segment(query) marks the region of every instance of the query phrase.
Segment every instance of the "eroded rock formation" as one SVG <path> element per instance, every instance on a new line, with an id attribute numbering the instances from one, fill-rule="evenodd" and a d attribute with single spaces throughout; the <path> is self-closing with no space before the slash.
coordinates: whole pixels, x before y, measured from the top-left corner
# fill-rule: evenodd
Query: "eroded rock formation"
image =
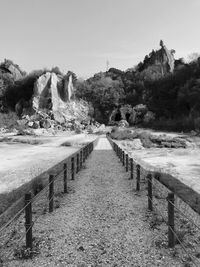
<path id="1" fill-rule="evenodd" d="M 153 50 L 150 54 L 145 57 L 143 63 L 139 63 L 138 66 L 138 71 L 140 72 L 140 76 L 145 79 L 157 79 L 162 77 L 174 71 L 175 63 L 174 55 L 175 51 L 174 49 L 168 50 L 168 49 L 164 44 L 162 40 L 161 39 L 160 44 L 161 48 L 157 51 Z"/>
<path id="2" fill-rule="evenodd" d="M 142 104 L 140 104 L 133 107 L 130 105 L 124 105 L 119 108 L 114 109 L 110 116 L 109 120 L 109 124 L 113 124 L 120 123 L 120 121 L 126 121 L 131 125 L 135 125 L 144 121 L 147 122 L 148 122 L 154 119 L 154 115 L 152 112 L 148 111 L 147 106 Z"/>
<path id="3" fill-rule="evenodd" d="M 51 112 L 54 119 L 61 124 L 62 124 L 68 121 L 75 120 L 80 120 L 80 121 L 88 119 L 88 115 L 90 108 L 88 104 L 84 101 L 72 101 L 73 89 L 72 77 L 70 75 L 68 81 L 64 79 L 64 86 L 63 83 L 63 78 L 58 76 L 54 73 L 47 72 L 38 78 L 38 79 L 35 83 L 34 87 L 34 91 L 32 103 L 33 109 L 37 112 L 42 110 L 47 113 Z"/>

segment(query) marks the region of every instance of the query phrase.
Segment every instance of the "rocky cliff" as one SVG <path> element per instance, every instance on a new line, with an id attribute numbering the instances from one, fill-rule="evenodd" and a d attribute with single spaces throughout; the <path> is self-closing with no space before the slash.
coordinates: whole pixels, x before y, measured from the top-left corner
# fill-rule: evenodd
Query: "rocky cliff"
<path id="1" fill-rule="evenodd" d="M 34 91 L 32 99 L 32 105 L 33 109 L 37 112 L 43 111 L 47 113 L 50 111 L 52 114 L 54 119 L 58 122 L 62 124 L 68 121 L 74 120 L 78 120 L 80 121 L 88 119 L 89 106 L 86 102 L 82 101 L 78 101 L 72 100 L 73 93 L 74 90 L 71 76 L 67 79 L 62 80 L 64 78 L 54 73 L 47 72 L 38 78 L 34 85 Z"/>
<path id="2" fill-rule="evenodd" d="M 165 46 L 162 40 L 160 42 L 160 47 L 162 47 L 158 50 L 152 50 L 152 51 L 149 55 L 145 56 L 143 63 L 139 63 L 137 67 L 140 77 L 141 77 L 147 80 L 147 79 L 151 79 L 152 80 L 160 78 L 174 71 L 175 60 L 174 57 L 175 50 L 172 49 L 170 50 Z"/>

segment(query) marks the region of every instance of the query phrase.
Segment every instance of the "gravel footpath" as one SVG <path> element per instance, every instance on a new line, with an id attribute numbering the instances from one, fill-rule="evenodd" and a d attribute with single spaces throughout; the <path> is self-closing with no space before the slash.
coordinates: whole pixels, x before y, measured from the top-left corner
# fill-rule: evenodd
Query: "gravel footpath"
<path id="1" fill-rule="evenodd" d="M 147 266 L 151 267 L 156 266 L 184 266 L 177 259 L 172 257 L 172 251 L 164 247 L 158 248 L 154 243 L 155 236 L 153 231 L 149 226 L 147 218 L 145 216 L 147 208 L 147 201 L 146 196 L 136 193 L 133 187 L 133 182 L 129 180 L 129 176 L 119 162 L 106 138 L 100 138 L 96 147 L 87 160 L 85 166 L 77 176 L 74 181 L 70 181 L 71 191 L 61 199 L 60 208 L 56 209 L 52 214 L 44 214 L 35 226 L 33 233 L 35 240 L 39 240 L 40 253 L 31 259 L 27 260 L 14 260 L 5 266 L 24 266 L 28 267 L 57 266 L 99 267 L 110 266 L 133 266 L 140 267 Z"/>

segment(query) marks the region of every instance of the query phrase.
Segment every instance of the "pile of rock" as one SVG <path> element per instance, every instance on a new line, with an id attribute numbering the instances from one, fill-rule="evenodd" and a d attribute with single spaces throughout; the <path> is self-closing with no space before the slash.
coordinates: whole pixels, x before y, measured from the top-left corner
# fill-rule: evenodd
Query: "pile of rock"
<path id="1" fill-rule="evenodd" d="M 159 135 L 155 134 L 151 134 L 145 131 L 134 130 L 126 129 L 116 127 L 112 129 L 110 137 L 117 140 L 130 140 L 135 142 L 136 140 L 138 147 L 143 148 L 184 148 L 191 147 L 191 142 L 190 140 L 186 138 L 182 138 L 181 136 L 173 137 L 168 136 L 165 134 Z"/>

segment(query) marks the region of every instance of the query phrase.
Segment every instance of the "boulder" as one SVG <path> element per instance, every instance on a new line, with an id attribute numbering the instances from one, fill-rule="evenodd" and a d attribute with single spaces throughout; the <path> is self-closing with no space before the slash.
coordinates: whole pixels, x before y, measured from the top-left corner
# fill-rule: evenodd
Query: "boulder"
<path id="1" fill-rule="evenodd" d="M 128 127 L 129 125 L 129 123 L 125 120 L 121 120 L 118 124 L 119 127 Z"/>
<path id="2" fill-rule="evenodd" d="M 44 119 L 40 121 L 40 126 L 41 128 L 45 128 L 46 129 L 51 128 L 52 124 L 50 119 Z"/>
<path id="3" fill-rule="evenodd" d="M 138 133 L 135 131 L 134 131 L 127 129 L 115 127 L 115 128 L 112 129 L 111 134 L 110 133 L 111 138 L 118 140 L 134 139 L 134 138 L 138 137 Z"/>
<path id="4" fill-rule="evenodd" d="M 61 113 L 63 112 L 59 112 L 58 110 L 56 111 L 54 111 L 53 114 L 53 119 L 59 123 L 62 124 L 64 124 L 66 121 L 65 116 Z"/>

